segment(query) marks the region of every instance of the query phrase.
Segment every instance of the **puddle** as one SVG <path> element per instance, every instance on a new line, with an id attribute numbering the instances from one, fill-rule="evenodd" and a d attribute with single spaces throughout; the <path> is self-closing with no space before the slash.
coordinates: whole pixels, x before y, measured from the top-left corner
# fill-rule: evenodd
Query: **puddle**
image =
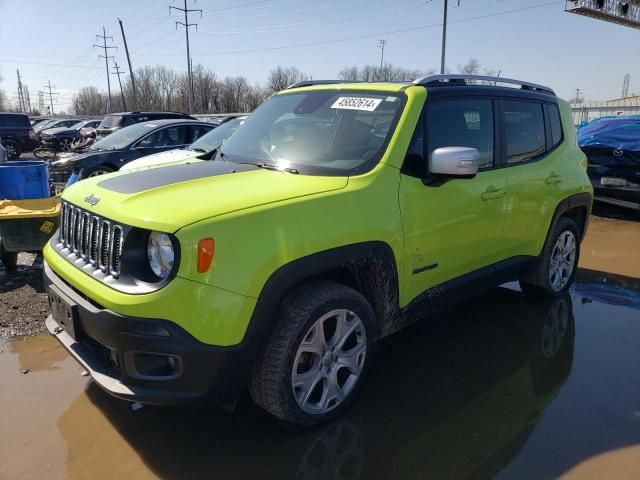
<path id="1" fill-rule="evenodd" d="M 442 479 L 483 478 L 522 479 L 567 478 L 640 478 L 640 347 L 640 223 L 595 218 L 582 248 L 581 268 L 570 296 L 550 300 L 526 298 L 513 285 L 495 290 L 429 320 L 414 325 L 382 342 L 367 384 L 355 405 L 335 422 L 306 432 L 289 432 L 244 398 L 233 415 L 214 410 L 177 410 L 146 407 L 134 411 L 128 403 L 110 397 L 93 384 L 49 335 L 0 340 L 0 479 L 216 478 L 233 479 Z"/>
<path id="2" fill-rule="evenodd" d="M 289 432 L 244 399 L 233 415 L 213 410 L 177 410 L 146 407 L 134 412 L 128 403 L 110 397 L 80 374 L 80 370 L 49 335 L 0 343 L 0 409 L 3 413 L 0 430 L 0 478 L 166 478 L 284 479 L 493 478 L 584 478 L 584 472 L 608 471 L 610 477 L 623 478 L 640 459 L 640 387 L 637 369 L 640 364 L 640 318 L 632 301 L 630 307 L 605 303 L 595 294 L 587 299 L 582 286 L 569 296 L 551 300 L 533 300 L 512 289 L 500 288 L 430 320 L 416 324 L 381 343 L 375 366 L 361 397 L 346 414 L 333 423 L 307 432 Z M 607 285 L 621 278 L 581 271 L 581 284 L 592 290 L 598 278 L 607 278 Z"/>

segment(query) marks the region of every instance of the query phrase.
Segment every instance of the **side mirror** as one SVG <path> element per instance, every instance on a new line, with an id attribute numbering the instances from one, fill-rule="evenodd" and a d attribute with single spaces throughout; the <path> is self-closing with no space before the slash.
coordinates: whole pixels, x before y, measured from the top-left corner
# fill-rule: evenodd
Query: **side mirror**
<path id="1" fill-rule="evenodd" d="M 429 160 L 429 174 L 461 178 L 472 178 L 477 174 L 480 158 L 480 154 L 478 150 L 474 148 L 462 147 L 455 147 L 444 147 L 438 148 L 433 151 Z"/>

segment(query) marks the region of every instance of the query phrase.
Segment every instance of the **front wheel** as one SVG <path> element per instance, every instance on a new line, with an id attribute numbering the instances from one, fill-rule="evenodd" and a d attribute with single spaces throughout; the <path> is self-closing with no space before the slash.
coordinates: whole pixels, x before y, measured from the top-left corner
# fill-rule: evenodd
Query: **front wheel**
<path id="1" fill-rule="evenodd" d="M 302 426 L 309 426 L 326 421 L 340 414 L 356 396 L 361 387 L 375 348 L 376 335 L 375 318 L 372 308 L 360 293 L 344 285 L 325 281 L 320 281 L 305 285 L 287 297 L 279 310 L 279 322 L 253 372 L 250 389 L 253 400 L 260 406 L 279 419 Z"/>
<path id="2" fill-rule="evenodd" d="M 82 170 L 80 174 L 80 179 L 90 178 L 92 177 L 99 176 L 111 173 L 115 171 L 115 170 L 107 166 L 98 165 L 98 166 Z"/>
<path id="3" fill-rule="evenodd" d="M 547 242 L 536 267 L 528 276 L 520 281 L 521 288 L 526 293 L 543 293 L 556 295 L 567 291 L 572 283 L 576 273 L 580 250 L 580 237 L 577 225 L 571 218 L 561 217 Z"/>

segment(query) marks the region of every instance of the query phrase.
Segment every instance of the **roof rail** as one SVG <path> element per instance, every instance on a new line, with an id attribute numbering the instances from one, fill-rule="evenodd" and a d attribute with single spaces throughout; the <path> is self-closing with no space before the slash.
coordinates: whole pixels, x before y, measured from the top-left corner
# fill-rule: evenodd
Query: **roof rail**
<path id="1" fill-rule="evenodd" d="M 466 85 L 468 81 L 474 81 L 493 82 L 494 87 L 498 83 L 519 85 L 521 89 L 541 92 L 555 95 L 554 91 L 550 88 L 545 86 L 528 82 L 507 78 L 495 76 L 472 75 L 456 74 L 441 74 L 439 75 L 432 75 L 421 77 L 413 81 L 414 85 L 429 86 Z"/>
<path id="2" fill-rule="evenodd" d="M 344 83 L 362 83 L 357 81 L 341 80 L 305 80 L 298 82 L 288 86 L 287 89 L 299 88 L 308 86 L 319 85 L 337 84 Z"/>

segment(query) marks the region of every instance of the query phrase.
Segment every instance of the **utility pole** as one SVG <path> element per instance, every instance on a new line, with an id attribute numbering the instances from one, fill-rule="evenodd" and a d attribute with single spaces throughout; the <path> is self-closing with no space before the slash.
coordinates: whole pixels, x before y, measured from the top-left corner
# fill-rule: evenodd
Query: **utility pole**
<path id="1" fill-rule="evenodd" d="M 122 36 L 129 68 L 130 78 L 132 87 L 133 95 L 133 104 L 132 108 L 136 108 L 137 104 L 137 97 L 135 83 L 134 74 L 132 68 L 130 57 L 127 44 L 126 37 L 124 31 L 122 20 L 118 19 L 120 26 Z"/>
<path id="2" fill-rule="evenodd" d="M 622 98 L 626 98 L 628 96 L 630 79 L 630 73 L 627 73 L 624 77 L 623 83 L 622 94 Z"/>
<path id="3" fill-rule="evenodd" d="M 575 103 L 576 107 L 579 103 L 579 97 L 581 90 L 578 88 L 576 88 L 576 92 Z"/>
<path id="4" fill-rule="evenodd" d="M 446 40 L 447 16 L 448 0 L 444 0 L 443 22 L 442 29 L 441 55 L 441 63 L 440 74 L 445 74 L 445 62 Z"/>
<path id="5" fill-rule="evenodd" d="M 379 39 L 378 42 L 378 48 L 380 48 L 381 52 L 380 64 L 380 68 L 381 70 L 383 66 L 384 56 L 384 51 L 386 44 L 386 39 Z"/>
<path id="6" fill-rule="evenodd" d="M 108 60 L 110 58 L 115 58 L 112 56 L 108 55 L 108 49 L 117 49 L 113 46 L 107 46 L 106 41 L 109 37 L 113 42 L 113 37 L 106 35 L 105 27 L 103 25 L 103 35 L 96 35 L 97 38 L 102 39 L 104 45 L 92 45 L 95 47 L 104 49 L 104 55 L 99 55 L 99 59 L 101 57 L 105 59 L 105 63 L 107 79 L 108 90 L 108 94 L 107 113 L 111 113 L 111 94 L 109 73 Z"/>
<path id="7" fill-rule="evenodd" d="M 193 98 L 193 92 L 192 75 L 190 54 L 189 41 L 189 26 L 195 26 L 197 32 L 197 24 L 190 24 L 188 21 L 188 14 L 191 12 L 199 12 L 202 19 L 202 10 L 198 9 L 187 9 L 187 0 L 184 0 L 184 8 L 169 6 L 169 13 L 173 9 L 184 12 L 184 23 L 176 21 L 176 26 L 181 25 L 185 26 L 187 56 L 188 78 L 188 114 L 192 114 Z"/>
<path id="8" fill-rule="evenodd" d="M 110 73 L 118 76 L 118 80 L 120 88 L 122 103 L 122 105 L 123 111 L 127 111 L 126 103 L 125 98 L 123 91 L 120 75 L 126 72 L 122 71 L 121 71 L 117 63 L 117 62 L 114 61 L 115 70 L 117 71 Z"/>
<path id="9" fill-rule="evenodd" d="M 50 114 L 54 116 L 53 102 L 53 98 L 54 92 L 51 90 L 55 89 L 55 85 L 53 88 L 51 85 L 50 79 L 47 86 L 46 84 L 43 88 L 48 89 L 48 93 L 50 102 Z"/>
<path id="10" fill-rule="evenodd" d="M 20 111 L 27 113 L 26 112 L 25 103 L 24 101 L 22 83 L 20 73 L 18 69 L 15 71 L 17 72 L 18 84 L 18 95 L 19 107 Z"/>

